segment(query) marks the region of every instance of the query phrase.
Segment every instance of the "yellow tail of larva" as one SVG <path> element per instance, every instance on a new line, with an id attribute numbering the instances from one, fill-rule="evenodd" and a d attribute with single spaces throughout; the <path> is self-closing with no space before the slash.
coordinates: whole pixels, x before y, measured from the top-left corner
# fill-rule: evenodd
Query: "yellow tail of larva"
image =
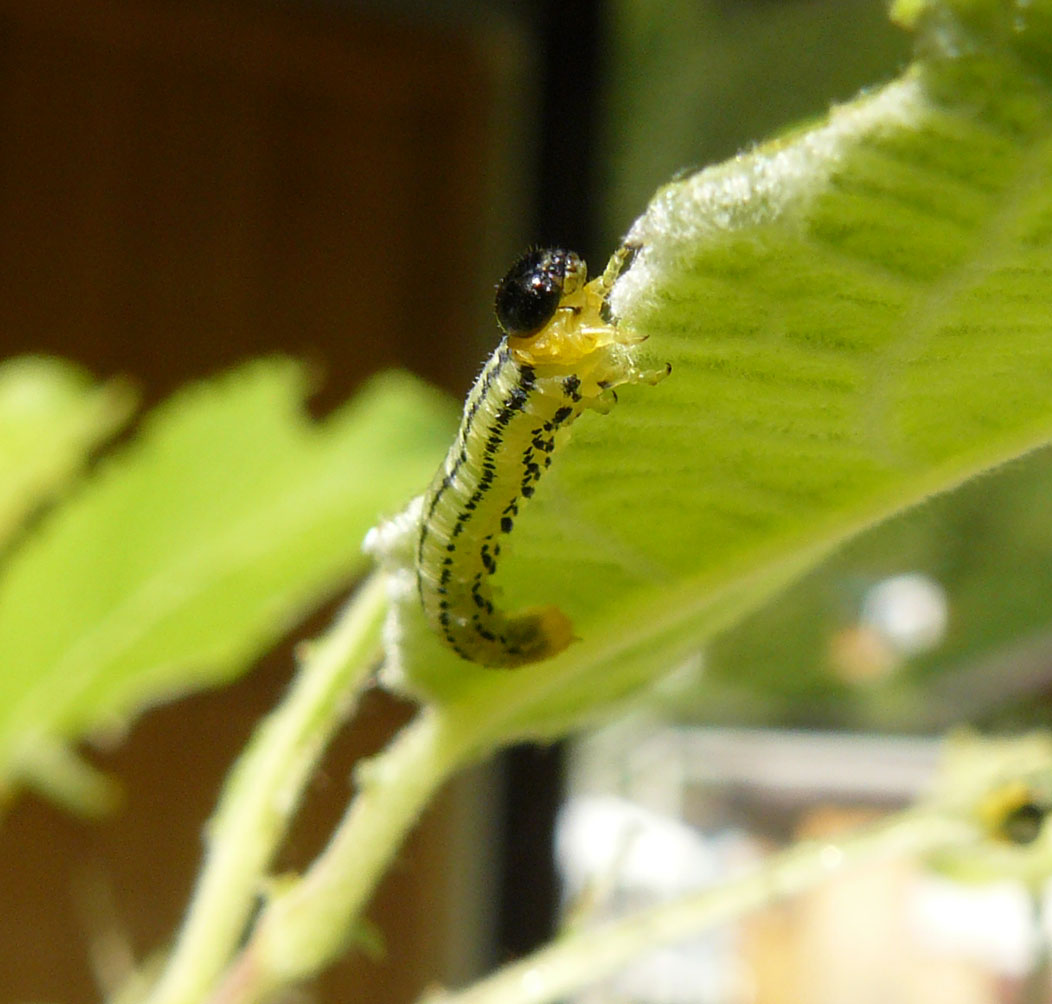
<path id="1" fill-rule="evenodd" d="M 552 658 L 567 648 L 575 638 L 571 621 L 563 612 L 553 605 L 531 608 L 508 618 L 505 624 L 503 633 L 505 641 L 485 663 L 495 668 L 512 668 Z"/>

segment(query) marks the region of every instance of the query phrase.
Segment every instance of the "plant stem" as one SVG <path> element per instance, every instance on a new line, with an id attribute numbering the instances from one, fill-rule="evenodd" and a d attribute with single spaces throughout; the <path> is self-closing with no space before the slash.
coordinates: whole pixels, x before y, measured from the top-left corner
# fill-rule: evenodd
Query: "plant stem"
<path id="1" fill-rule="evenodd" d="M 383 752 L 357 769 L 360 789 L 331 840 L 303 877 L 277 893 L 263 912 L 253 936 L 212 997 L 213 1004 L 244 1004 L 265 1000 L 276 990 L 308 977 L 339 954 L 352 934 L 354 923 L 405 836 L 438 788 L 475 753 L 477 733 L 436 707 L 425 707 Z"/>
<path id="2" fill-rule="evenodd" d="M 60 742 L 40 739 L 20 754 L 17 769 L 20 782 L 28 787 L 33 788 L 46 798 L 60 804 L 68 810 L 88 818 L 100 818 L 115 807 L 120 802 L 120 790 L 117 783 L 80 756 L 68 746 Z"/>
<path id="3" fill-rule="evenodd" d="M 163 973 L 146 1000 L 148 1004 L 197 1004 L 214 984 L 240 940 L 257 901 L 265 874 L 326 744 L 348 716 L 379 654 L 380 628 L 386 604 L 382 575 L 375 575 L 363 583 L 323 638 L 303 645 L 299 654 L 300 672 L 282 703 L 261 723 L 228 778 L 217 809 L 208 826 L 206 859 L 186 917 Z"/>
<path id="4" fill-rule="evenodd" d="M 749 912 L 816 885 L 840 868 L 890 856 L 923 854 L 976 840 L 976 828 L 963 820 L 932 809 L 910 810 L 838 844 L 813 842 L 792 847 L 747 874 L 672 902 L 660 904 L 577 933 L 567 934 L 545 948 L 502 969 L 462 991 L 430 994 L 423 1004 L 541 1004 L 562 999 L 614 973 L 649 950 L 693 937 L 718 925 L 741 918 Z"/>

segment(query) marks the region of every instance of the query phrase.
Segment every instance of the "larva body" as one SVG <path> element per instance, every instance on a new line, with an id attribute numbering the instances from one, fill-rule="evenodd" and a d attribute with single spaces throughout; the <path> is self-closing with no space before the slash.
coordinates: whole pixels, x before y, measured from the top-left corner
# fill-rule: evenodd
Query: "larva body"
<path id="1" fill-rule="evenodd" d="M 602 319 L 601 312 L 607 289 L 602 278 L 587 284 L 584 263 L 567 251 L 535 251 L 522 258 L 498 287 L 497 314 L 507 334 L 489 359 L 468 396 L 459 433 L 425 496 L 416 553 L 417 585 L 427 620 L 443 641 L 464 658 L 490 667 L 513 667 L 549 658 L 564 649 L 574 637 L 569 619 L 552 605 L 508 614 L 495 606 L 488 578 L 495 572 L 502 534 L 507 534 L 557 450 L 567 441 L 571 424 L 588 407 L 605 412 L 616 399 L 611 388 L 630 382 L 655 382 L 667 372 L 643 373 L 633 365 L 628 347 L 635 340 Z"/>

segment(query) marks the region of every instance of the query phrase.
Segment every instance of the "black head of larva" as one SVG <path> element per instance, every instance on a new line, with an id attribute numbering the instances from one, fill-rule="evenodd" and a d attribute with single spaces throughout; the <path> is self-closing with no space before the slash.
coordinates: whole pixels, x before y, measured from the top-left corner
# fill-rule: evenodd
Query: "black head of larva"
<path id="1" fill-rule="evenodd" d="M 584 271 L 584 262 L 573 252 L 562 249 L 535 249 L 527 252 L 518 259 L 496 287 L 495 308 L 498 321 L 506 333 L 521 337 L 530 335 L 540 330 L 553 316 L 559 304 L 567 274 Z"/>

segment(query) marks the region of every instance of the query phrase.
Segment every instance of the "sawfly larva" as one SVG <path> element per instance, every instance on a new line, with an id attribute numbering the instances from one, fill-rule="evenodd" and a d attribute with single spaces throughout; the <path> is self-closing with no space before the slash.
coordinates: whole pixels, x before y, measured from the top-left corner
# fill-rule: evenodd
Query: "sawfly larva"
<path id="1" fill-rule="evenodd" d="M 605 276 L 588 283 L 585 263 L 574 253 L 559 249 L 530 250 L 517 261 L 496 288 L 496 315 L 505 336 L 484 366 L 468 396 L 458 434 L 424 498 L 416 554 L 417 587 L 428 621 L 444 642 L 465 659 L 491 667 L 514 667 L 550 658 L 565 649 L 574 638 L 570 620 L 553 605 L 506 614 L 495 606 L 488 578 L 496 571 L 501 536 L 510 532 L 523 504 L 534 494 L 539 479 L 568 438 L 570 425 L 588 408 L 606 413 L 616 400 L 613 388 L 630 382 L 657 383 L 670 369 L 646 372 L 634 366 L 629 348 L 641 340 L 603 317 L 609 282 Z M 622 268 L 626 253 L 614 265 L 615 274 Z"/>

